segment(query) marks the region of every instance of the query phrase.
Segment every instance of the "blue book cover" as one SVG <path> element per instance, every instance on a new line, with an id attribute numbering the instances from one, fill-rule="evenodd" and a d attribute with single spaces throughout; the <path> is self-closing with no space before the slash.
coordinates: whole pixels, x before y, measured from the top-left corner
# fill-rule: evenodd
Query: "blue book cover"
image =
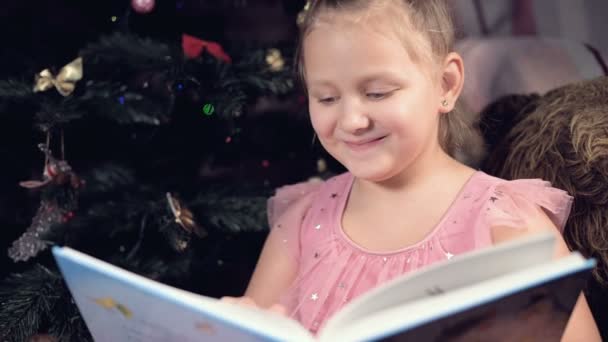
<path id="1" fill-rule="evenodd" d="M 83 318 L 95 341 L 105 342 L 132 341 L 160 342 L 173 341 L 193 342 L 200 341 L 280 341 L 282 335 L 274 331 L 279 329 L 283 332 L 294 327 L 285 327 L 278 323 L 265 328 L 260 325 L 274 315 L 246 307 L 237 306 L 177 289 L 138 275 L 69 248 L 54 247 L 52 252 Z M 303 331 L 305 338 L 309 337 L 308 333 L 295 322 L 287 321 Z M 276 315 L 276 319 L 280 321 L 283 317 Z"/>

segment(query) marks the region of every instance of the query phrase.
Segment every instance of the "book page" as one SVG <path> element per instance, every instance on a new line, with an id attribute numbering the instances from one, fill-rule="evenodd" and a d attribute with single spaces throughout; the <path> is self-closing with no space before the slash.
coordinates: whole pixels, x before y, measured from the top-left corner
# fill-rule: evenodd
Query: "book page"
<path id="1" fill-rule="evenodd" d="M 274 313 L 224 302 L 167 286 L 70 249 L 55 247 L 53 251 L 63 275 L 88 328 L 96 341 L 187 341 L 271 341 L 284 340 L 311 341 L 312 337 L 309 332 L 295 321 Z"/>
<path id="2" fill-rule="evenodd" d="M 554 237 L 552 233 L 542 233 L 522 239 L 511 241 L 498 245 L 457 256 L 448 261 L 429 266 L 425 269 L 398 278 L 374 289 L 354 300 L 333 316 L 320 331 L 319 336 L 330 334 L 332 330 L 340 330 L 351 322 L 379 311 L 402 305 L 408 302 L 424 299 L 514 271 L 553 259 Z"/>

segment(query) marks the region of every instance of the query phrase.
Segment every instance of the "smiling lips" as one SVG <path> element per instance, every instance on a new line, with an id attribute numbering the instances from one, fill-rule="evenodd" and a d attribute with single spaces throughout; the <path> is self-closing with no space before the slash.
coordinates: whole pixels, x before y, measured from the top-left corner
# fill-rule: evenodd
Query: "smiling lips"
<path id="1" fill-rule="evenodd" d="M 381 136 L 381 137 L 356 141 L 344 141 L 344 142 L 349 148 L 350 149 L 354 151 L 363 151 L 371 148 L 379 144 L 384 141 L 385 136 Z"/>

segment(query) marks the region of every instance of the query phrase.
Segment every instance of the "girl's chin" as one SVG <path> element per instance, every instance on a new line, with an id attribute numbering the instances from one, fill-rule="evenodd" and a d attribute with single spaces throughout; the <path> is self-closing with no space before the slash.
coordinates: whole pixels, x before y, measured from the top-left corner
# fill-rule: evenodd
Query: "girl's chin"
<path id="1" fill-rule="evenodd" d="M 367 166 L 351 167 L 348 168 L 351 173 L 356 177 L 360 179 L 372 182 L 380 182 L 388 180 L 395 176 L 398 172 L 391 168 L 373 167 L 373 165 L 365 165 Z"/>

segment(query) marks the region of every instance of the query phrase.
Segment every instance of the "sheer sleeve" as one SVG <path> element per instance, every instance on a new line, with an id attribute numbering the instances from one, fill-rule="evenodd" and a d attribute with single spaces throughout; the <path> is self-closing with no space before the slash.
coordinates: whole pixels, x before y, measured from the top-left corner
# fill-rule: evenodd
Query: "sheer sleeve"
<path id="1" fill-rule="evenodd" d="M 565 191 L 552 187 L 549 182 L 538 179 L 519 179 L 521 180 L 505 181 L 496 184 L 488 191 L 484 209 L 482 209 L 488 226 L 504 226 L 519 229 L 527 227 L 527 222 L 531 221 L 535 215 L 538 215 L 538 207 L 542 208 L 547 215 L 558 229 L 562 233 L 570 213 L 573 201 L 573 197 Z"/>
<path id="2" fill-rule="evenodd" d="M 300 230 L 303 219 L 310 208 L 315 194 L 323 183 L 323 181 L 317 180 L 310 181 L 284 186 L 277 189 L 275 195 L 269 198 L 267 204 L 267 214 L 270 229 L 275 238 L 280 240 L 286 247 L 288 255 L 296 261 L 299 259 L 300 249 Z"/>

